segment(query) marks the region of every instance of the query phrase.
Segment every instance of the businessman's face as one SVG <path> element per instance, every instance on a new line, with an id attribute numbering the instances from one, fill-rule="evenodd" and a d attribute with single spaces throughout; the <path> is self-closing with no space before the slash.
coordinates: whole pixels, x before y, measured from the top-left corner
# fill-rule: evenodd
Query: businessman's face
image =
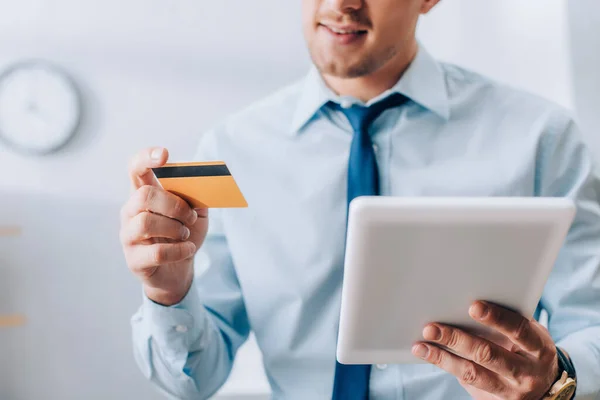
<path id="1" fill-rule="evenodd" d="M 420 14 L 428 12 L 439 0 L 303 0 L 303 25 L 305 38 L 314 63 L 322 73 L 342 78 L 353 78 L 371 74 L 393 59 L 404 47 L 414 45 L 416 25 Z"/>

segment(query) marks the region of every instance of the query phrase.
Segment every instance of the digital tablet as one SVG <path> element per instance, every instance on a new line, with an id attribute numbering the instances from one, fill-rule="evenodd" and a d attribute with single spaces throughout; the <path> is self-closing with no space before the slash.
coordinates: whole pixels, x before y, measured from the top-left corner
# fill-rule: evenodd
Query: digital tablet
<path id="1" fill-rule="evenodd" d="M 515 310 L 527 317 L 532 317 L 575 214 L 574 202 L 565 198 L 428 198 L 358 197 L 350 204 L 337 353 L 338 362 L 345 364 L 396 364 L 424 362 L 411 354 L 413 343 L 423 340 L 422 331 L 427 323 L 438 322 L 453 325 L 477 333 L 486 333 L 484 328 L 469 317 L 468 310 L 474 300 L 486 300 Z"/>

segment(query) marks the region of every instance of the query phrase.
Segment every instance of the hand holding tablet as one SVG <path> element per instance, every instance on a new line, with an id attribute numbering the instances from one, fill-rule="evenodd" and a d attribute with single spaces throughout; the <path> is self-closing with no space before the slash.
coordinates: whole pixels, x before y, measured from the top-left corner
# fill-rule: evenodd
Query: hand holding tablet
<path id="1" fill-rule="evenodd" d="M 416 198 L 364 197 L 355 199 L 350 206 L 337 358 L 344 364 L 386 364 L 428 362 L 455 376 L 474 399 L 490 399 L 499 397 L 542 398 L 560 373 L 559 360 L 565 360 L 547 329 L 532 318 L 546 282 L 575 215 L 574 202 L 564 198 Z"/>
<path id="2" fill-rule="evenodd" d="M 470 307 L 469 314 L 474 321 L 485 326 L 501 335 L 505 343 L 499 343 L 452 326 L 438 323 L 428 324 L 423 331 L 423 341 L 413 346 L 413 354 L 423 360 L 435 365 L 456 377 L 474 399 L 496 399 L 490 393 L 509 398 L 543 398 L 559 374 L 557 349 L 553 339 L 547 329 L 533 319 L 526 318 L 518 313 L 493 304 L 477 301 Z"/>
<path id="3" fill-rule="evenodd" d="M 419 198 L 363 197 L 354 200 L 350 206 L 337 356 L 340 362 L 346 364 L 390 364 L 419 362 L 412 352 L 413 343 L 423 340 L 423 328 L 435 322 L 460 328 L 474 334 L 494 335 L 494 331 L 471 319 L 468 313 L 473 301 L 484 300 L 508 308 L 527 318 L 531 318 L 575 214 L 575 209 L 571 200 L 562 198 Z"/>

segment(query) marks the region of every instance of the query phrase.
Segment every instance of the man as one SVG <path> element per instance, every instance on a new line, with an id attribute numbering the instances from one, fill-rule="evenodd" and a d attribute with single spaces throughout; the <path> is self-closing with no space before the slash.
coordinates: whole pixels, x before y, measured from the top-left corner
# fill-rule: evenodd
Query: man
<path id="1" fill-rule="evenodd" d="M 564 371 L 577 380 L 577 398 L 594 398 L 600 391 L 600 215 L 598 181 L 593 177 L 591 158 L 567 112 L 542 99 L 513 90 L 454 66 L 438 63 L 415 41 L 418 16 L 429 12 L 440 0 L 303 0 L 304 33 L 315 67 L 305 79 L 244 110 L 203 136 L 196 160 L 226 160 L 251 206 L 245 210 L 193 210 L 180 198 L 161 189 L 150 169 L 164 165 L 169 155 L 165 149 L 147 149 L 133 158 L 130 173 L 135 192 L 123 209 L 121 237 L 128 266 L 143 282 L 145 295 L 142 308 L 132 321 L 136 359 L 145 376 L 167 393 L 181 399 L 208 399 L 227 379 L 237 350 L 253 330 L 256 336 L 275 399 L 451 399 L 542 399 Z M 503 334 L 512 345 L 506 347 L 435 322 L 424 329 L 424 343 L 415 344 L 414 354 L 430 364 L 383 366 L 346 366 L 335 363 L 347 202 L 361 194 L 405 196 L 565 196 L 577 202 L 577 216 L 539 304 L 549 315 L 549 330 L 517 314 L 484 302 L 476 302 L 468 311 L 473 318 Z"/>

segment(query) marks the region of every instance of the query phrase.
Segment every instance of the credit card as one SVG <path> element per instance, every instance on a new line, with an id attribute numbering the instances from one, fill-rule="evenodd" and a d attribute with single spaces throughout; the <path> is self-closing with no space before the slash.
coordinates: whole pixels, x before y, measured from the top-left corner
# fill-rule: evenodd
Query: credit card
<path id="1" fill-rule="evenodd" d="M 184 199 L 194 208 L 246 208 L 248 204 L 225 163 L 221 161 L 211 162 L 177 163 L 167 164 L 163 167 L 152 170 L 164 189 Z"/>

